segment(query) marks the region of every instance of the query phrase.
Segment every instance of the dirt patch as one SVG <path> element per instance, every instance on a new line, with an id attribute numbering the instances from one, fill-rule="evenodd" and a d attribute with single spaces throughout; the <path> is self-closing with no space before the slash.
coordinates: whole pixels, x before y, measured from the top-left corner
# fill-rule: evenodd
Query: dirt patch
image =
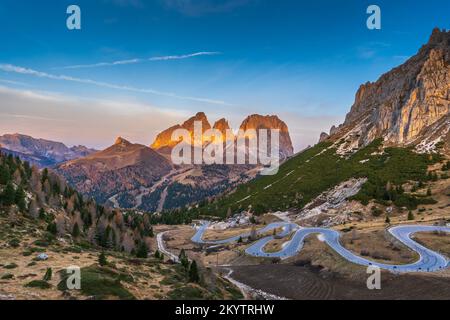
<path id="1" fill-rule="evenodd" d="M 439 252 L 449 258 L 450 258 L 450 238 L 448 233 L 431 232 L 433 233 L 416 233 L 413 237 L 414 240 L 426 247 L 434 251 Z"/>
<path id="2" fill-rule="evenodd" d="M 394 239 L 386 230 L 366 231 L 360 231 L 353 229 L 352 231 L 343 234 L 341 238 L 341 244 L 346 248 L 359 255 L 378 262 L 390 264 L 405 264 L 412 263 L 418 260 L 419 256 L 400 242 Z"/>
<path id="3" fill-rule="evenodd" d="M 291 299 L 302 300 L 341 300 L 345 299 L 354 300 L 368 300 L 381 299 L 385 300 L 404 299 L 413 299 L 446 300 L 450 299 L 450 279 L 429 275 L 395 275 L 388 273 L 382 273 L 381 290 L 367 290 L 366 279 L 351 279 L 337 275 L 328 271 L 320 271 L 306 267 L 282 264 L 277 265 L 242 266 L 234 267 L 233 278 L 254 288 L 273 294 Z"/>

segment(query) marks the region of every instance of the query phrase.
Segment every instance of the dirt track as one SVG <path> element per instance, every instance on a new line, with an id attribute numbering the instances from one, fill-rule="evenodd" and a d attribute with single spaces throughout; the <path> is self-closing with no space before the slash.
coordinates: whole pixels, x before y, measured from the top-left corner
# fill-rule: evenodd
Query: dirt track
<path id="1" fill-rule="evenodd" d="M 404 275 L 395 275 L 387 273 L 382 273 L 381 290 L 368 291 L 365 279 L 351 280 L 330 272 L 321 272 L 305 267 L 292 265 L 273 265 L 239 266 L 233 267 L 233 278 L 256 289 L 262 290 L 266 292 L 291 299 L 302 300 L 340 300 L 347 299 L 351 300 L 360 299 L 364 300 L 379 299 L 393 300 L 398 299 L 434 299 L 450 300 L 450 279 L 433 275 L 412 274 Z"/>

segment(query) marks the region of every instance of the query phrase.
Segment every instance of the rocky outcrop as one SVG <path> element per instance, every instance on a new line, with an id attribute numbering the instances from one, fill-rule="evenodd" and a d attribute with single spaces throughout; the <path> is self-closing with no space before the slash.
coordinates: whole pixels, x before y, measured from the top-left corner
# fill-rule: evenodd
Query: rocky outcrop
<path id="1" fill-rule="evenodd" d="M 63 162 L 83 157 L 96 152 L 96 150 L 88 148 L 84 146 L 76 146 L 69 148 L 64 143 L 41 139 L 37 139 L 30 136 L 19 134 L 6 134 L 0 137 L 0 147 L 7 153 L 11 153 L 20 157 L 24 160 L 32 162 L 32 163 L 41 167 L 50 166 Z"/>
<path id="2" fill-rule="evenodd" d="M 330 137 L 330 135 L 324 132 L 322 132 L 319 139 L 319 142 L 322 142 L 326 140 Z"/>
<path id="3" fill-rule="evenodd" d="M 355 101 L 343 125 L 338 128 L 333 127 L 330 133 L 338 138 L 345 136 L 358 142 L 353 145 L 363 146 L 378 138 L 383 137 L 386 144 L 399 145 L 418 144 L 431 134 L 436 135 L 436 131 L 429 129 L 438 122 L 447 122 L 446 126 L 440 126 L 443 134 L 447 132 L 450 109 L 449 105 L 450 99 L 450 31 L 434 29 L 428 43 L 421 48 L 417 54 L 400 66 L 381 76 L 379 80 L 373 83 L 369 82 L 361 86 L 356 94 Z"/>

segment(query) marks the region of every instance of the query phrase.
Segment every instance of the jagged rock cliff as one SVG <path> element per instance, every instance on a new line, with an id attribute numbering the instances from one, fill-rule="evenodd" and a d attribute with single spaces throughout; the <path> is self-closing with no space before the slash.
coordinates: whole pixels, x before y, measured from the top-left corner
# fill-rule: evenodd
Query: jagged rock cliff
<path id="1" fill-rule="evenodd" d="M 194 124 L 197 120 L 202 123 L 202 128 L 203 134 L 207 130 L 211 129 L 211 126 L 204 112 L 199 112 L 194 116 L 189 119 L 182 124 L 173 126 L 169 128 L 158 134 L 155 140 L 151 146 L 152 149 L 156 150 L 161 153 L 170 153 L 171 149 L 180 142 L 172 140 L 172 133 L 179 129 L 183 129 L 188 130 L 192 137 L 194 133 Z"/>
<path id="2" fill-rule="evenodd" d="M 375 139 L 382 137 L 386 144 L 398 145 L 419 144 L 427 140 L 431 143 L 449 139 L 447 135 L 450 127 L 449 109 L 450 93 L 450 31 L 435 29 L 430 37 L 429 42 L 420 49 L 418 53 L 403 64 L 380 77 L 376 82 L 363 84 L 356 94 L 355 102 L 347 116 L 344 124 L 337 128 L 333 127 L 330 133 L 332 139 L 346 136 L 354 147 L 366 145 Z"/>
<path id="3" fill-rule="evenodd" d="M 285 159 L 293 154 L 293 148 L 287 125 L 276 116 L 264 116 L 255 114 L 247 117 L 241 124 L 240 129 L 245 131 L 251 129 L 280 129 L 280 155 L 282 159 Z M 159 133 L 151 147 L 161 153 L 168 154 L 173 147 L 179 143 L 179 141 L 172 141 L 172 133 L 178 129 L 186 129 L 193 137 L 194 129 L 194 121 L 201 121 L 203 133 L 209 129 L 211 129 L 211 126 L 204 112 L 199 112 L 193 117 L 189 119 L 181 125 L 176 125 Z M 225 119 L 221 119 L 216 122 L 212 128 L 217 129 L 224 135 L 222 139 L 225 139 L 226 130 L 231 129 L 227 120 Z M 207 143 L 211 141 L 203 141 Z"/>
<path id="4" fill-rule="evenodd" d="M 246 118 L 241 125 L 240 129 L 245 131 L 251 129 L 259 130 L 262 129 L 276 129 L 280 130 L 280 140 L 279 145 L 281 158 L 285 159 L 293 155 L 294 152 L 288 128 L 286 124 L 276 116 L 264 116 L 255 114 Z"/>

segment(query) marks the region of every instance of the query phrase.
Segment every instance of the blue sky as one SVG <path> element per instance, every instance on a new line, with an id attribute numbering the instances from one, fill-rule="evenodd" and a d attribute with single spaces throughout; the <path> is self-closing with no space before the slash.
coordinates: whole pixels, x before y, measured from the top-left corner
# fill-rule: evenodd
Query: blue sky
<path id="1" fill-rule="evenodd" d="M 450 28 L 450 4 L 448 0 L 409 1 L 321 0 L 310 1 L 288 0 L 279 1 L 271 0 L 42 0 L 36 1 L 2 0 L 0 4 L 0 64 L 12 66 L 0 70 L 0 132 L 21 132 L 74 144 L 81 143 L 96 147 L 106 147 L 118 134 L 140 143 L 150 144 L 158 131 L 198 111 L 205 111 L 213 121 L 226 116 L 236 128 L 245 116 L 252 113 L 277 114 L 288 123 L 297 150 L 316 141 L 320 132 L 341 121 L 353 102 L 355 92 L 361 83 L 375 80 L 383 73 L 400 64 L 416 52 L 427 40 L 433 27 Z M 380 5 L 382 12 L 382 31 L 371 31 L 366 28 L 366 8 L 371 4 Z M 82 12 L 82 31 L 69 31 L 66 27 L 66 8 L 71 4 L 79 5 Z M 136 59 L 135 63 L 109 64 Z M 73 135 L 76 128 L 84 134 Z M 101 65 L 81 68 L 74 66 Z"/>

